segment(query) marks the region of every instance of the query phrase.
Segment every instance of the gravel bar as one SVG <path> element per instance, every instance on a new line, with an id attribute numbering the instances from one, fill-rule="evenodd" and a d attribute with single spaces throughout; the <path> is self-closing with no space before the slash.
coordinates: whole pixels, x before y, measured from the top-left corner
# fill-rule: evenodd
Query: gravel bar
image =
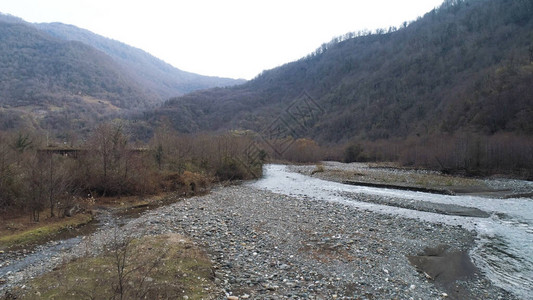
<path id="1" fill-rule="evenodd" d="M 184 199 L 174 204 L 148 212 L 122 227 L 121 235 L 153 235 L 169 233 L 184 234 L 205 248 L 214 264 L 214 280 L 219 289 L 217 299 L 314 299 L 458 299 L 466 297 L 470 299 L 513 299 L 512 295 L 494 286 L 479 273 L 470 278 L 454 283 L 457 293 L 437 284 L 410 264 L 407 257 L 423 253 L 426 248 L 444 245 L 450 250 L 468 252 L 473 245 L 475 234 L 459 227 L 428 223 L 412 219 L 374 213 L 335 203 L 292 197 L 257 189 L 247 184 L 216 188 L 208 195 Z M 63 262 L 85 255 L 95 255 L 113 239 L 113 229 L 105 229 L 83 239 L 80 244 L 71 249 L 6 278 L 8 284 L 0 285 L 0 298 L 8 286 L 19 286 L 30 278 L 52 269 Z"/>

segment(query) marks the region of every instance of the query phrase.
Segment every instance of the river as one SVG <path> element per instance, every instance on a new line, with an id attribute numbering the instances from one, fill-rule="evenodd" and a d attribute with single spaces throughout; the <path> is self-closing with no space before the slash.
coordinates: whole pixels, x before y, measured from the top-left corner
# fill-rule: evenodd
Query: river
<path id="1" fill-rule="evenodd" d="M 289 171 L 285 165 L 266 165 L 264 172 L 264 178 L 253 183 L 254 187 L 292 196 L 307 198 L 311 200 L 339 202 L 360 209 L 364 209 L 378 213 L 398 215 L 430 222 L 461 226 L 469 230 L 474 230 L 477 234 L 476 245 L 470 253 L 475 265 L 496 285 L 514 294 L 520 298 L 533 299 L 533 199 L 529 198 L 505 199 L 499 199 L 470 196 L 451 196 L 399 190 L 348 185 L 319 179 Z M 451 204 L 480 209 L 490 214 L 489 218 L 467 217 L 426 212 L 390 206 L 357 201 L 357 194 L 375 195 L 375 196 L 443 204 Z"/>
<path id="2" fill-rule="evenodd" d="M 523 299 L 533 299 L 533 199 L 528 198 L 512 199 L 498 199 L 468 196 L 451 196 L 399 190 L 348 185 L 319 179 L 289 171 L 286 165 L 266 165 L 263 179 L 249 183 L 253 187 L 291 196 L 317 201 L 329 201 L 341 203 L 355 208 L 383 214 L 399 215 L 408 218 L 463 227 L 477 233 L 476 244 L 470 254 L 476 266 L 496 285 Z M 460 205 L 465 207 L 476 208 L 489 213 L 491 217 L 485 218 L 447 215 L 358 201 L 362 194 L 391 199 L 399 199 L 417 202 Z M 0 259 L 0 278 L 4 277 L 54 257 L 57 253 L 68 250 L 81 242 L 81 236 L 49 243 L 39 247 L 32 253 L 19 258 L 7 265 L 2 265 Z M 100 214 L 99 228 L 106 228 L 117 222 L 121 223 L 139 215 L 121 217 L 108 214 Z M 4 288 L 0 283 L 0 292 Z"/>

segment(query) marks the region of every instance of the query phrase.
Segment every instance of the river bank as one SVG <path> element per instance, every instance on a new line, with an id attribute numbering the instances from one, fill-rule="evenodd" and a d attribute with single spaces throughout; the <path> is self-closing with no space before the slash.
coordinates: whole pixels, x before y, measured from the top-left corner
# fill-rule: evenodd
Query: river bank
<path id="1" fill-rule="evenodd" d="M 226 293 L 242 297 L 248 295 L 253 299 L 298 298 L 330 299 L 335 298 L 358 299 L 426 299 L 430 298 L 475 299 L 503 298 L 512 299 L 506 292 L 493 286 L 477 273 L 455 279 L 453 286 L 437 286 L 410 264 L 407 257 L 422 254 L 427 247 L 444 245 L 452 252 L 464 252 L 471 248 L 474 234 L 460 227 L 435 224 L 399 217 L 382 215 L 336 203 L 277 194 L 247 186 L 230 189 L 196 201 L 186 201 L 174 210 L 183 221 L 178 225 L 184 233 L 194 237 L 209 248 L 218 268 L 216 274 Z"/>
<path id="2" fill-rule="evenodd" d="M 431 170 L 402 168 L 390 163 L 344 163 L 328 161 L 313 165 L 290 165 L 289 170 L 325 180 L 356 185 L 409 190 L 449 195 L 467 195 L 497 198 L 533 198 L 533 182 L 511 179 L 502 177 L 480 178 L 454 176 Z"/>
<path id="3" fill-rule="evenodd" d="M 479 233 L 474 230 L 489 218 L 457 216 L 375 204 L 384 199 L 390 202 L 398 200 L 389 196 L 347 191 L 341 192 L 336 184 L 284 171 L 285 166 L 268 166 L 264 179 L 236 186 L 216 188 L 208 195 L 189 198 L 145 213 L 123 225 L 118 232 L 124 236 L 135 237 L 177 234 L 185 236 L 206 251 L 213 267 L 213 298 L 224 299 L 233 296 L 243 299 L 421 299 L 516 299 L 520 298 L 495 285 L 468 255 L 479 247 Z M 0 295 L 8 290 L 19 295 L 24 294 L 32 286 L 31 279 L 77 258 L 98 255 L 112 240 L 117 230 L 105 228 L 88 237 L 79 240 L 74 245 L 35 262 L 22 270 L 10 273 L 1 278 L 6 281 L 0 286 Z M 487 210 L 492 213 L 490 204 Z"/>
<path id="4" fill-rule="evenodd" d="M 6 212 L 0 216 L 0 251 L 9 252 L 32 251 L 33 248 L 43 245 L 51 241 L 58 241 L 81 235 L 86 235 L 95 231 L 98 227 L 98 223 L 109 221 L 104 219 L 129 219 L 138 216 L 145 211 L 169 204 L 175 200 L 172 193 L 163 193 L 158 195 L 144 196 L 110 197 L 89 198 L 81 205 L 76 206 L 70 216 L 50 217 L 48 210 L 43 211 L 39 222 L 34 221 L 26 215 Z M 2 265 L 2 257 L 0 257 L 0 268 Z M 205 194 L 208 190 L 197 193 Z"/>
<path id="5" fill-rule="evenodd" d="M 434 224 L 400 217 L 381 215 L 369 211 L 354 209 L 345 205 L 277 194 L 246 185 L 215 189 L 210 195 L 186 199 L 174 204 L 151 211 L 123 226 L 120 234 L 136 236 L 176 233 L 185 235 L 206 249 L 214 266 L 214 282 L 219 288 L 218 299 L 225 299 L 229 294 L 245 299 L 311 298 L 410 299 L 442 298 L 446 296 L 453 299 L 512 299 L 511 295 L 493 286 L 484 278 L 478 274 L 463 278 L 451 290 L 445 286 L 437 286 L 409 263 L 407 256 L 422 254 L 427 247 L 445 245 L 449 250 L 464 252 L 472 247 L 473 233 L 460 227 Z M 68 251 L 58 253 L 49 260 L 42 261 L 20 272 L 7 275 L 8 286 L 18 286 L 17 293 L 23 293 L 20 287 L 26 280 L 53 269 L 65 261 L 97 253 L 113 239 L 111 229 L 96 233 Z"/>

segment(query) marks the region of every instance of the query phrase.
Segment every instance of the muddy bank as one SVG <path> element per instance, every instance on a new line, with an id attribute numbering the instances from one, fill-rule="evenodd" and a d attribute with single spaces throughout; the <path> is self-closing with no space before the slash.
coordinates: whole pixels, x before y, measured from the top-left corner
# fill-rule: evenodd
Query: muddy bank
<path id="1" fill-rule="evenodd" d="M 427 212 L 445 215 L 466 217 L 485 218 L 491 217 L 491 213 L 475 207 L 470 207 L 447 203 L 438 203 L 426 201 L 413 201 L 409 199 L 405 199 L 394 197 L 360 197 L 356 194 L 348 192 L 339 192 L 339 194 L 349 199 L 353 199 L 356 201 L 361 201 L 383 205 L 407 209 L 423 212 Z"/>

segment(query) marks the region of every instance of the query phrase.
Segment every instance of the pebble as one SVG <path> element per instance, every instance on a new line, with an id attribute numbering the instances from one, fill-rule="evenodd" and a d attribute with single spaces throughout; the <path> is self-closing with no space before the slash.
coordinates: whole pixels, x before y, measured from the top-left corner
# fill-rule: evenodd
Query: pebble
<path id="1" fill-rule="evenodd" d="M 213 263 L 218 299 L 300 299 L 304 298 L 323 299 L 420 299 L 426 299 L 433 295 L 445 295 L 409 263 L 405 256 L 422 252 L 425 247 L 441 244 L 446 244 L 454 248 L 468 250 L 472 245 L 473 233 L 461 228 L 450 226 L 434 226 L 418 220 L 374 213 L 325 201 L 315 201 L 277 194 L 242 184 L 238 186 L 216 188 L 208 195 L 185 199 L 176 203 L 150 211 L 124 225 L 118 234 L 134 236 L 172 232 L 184 235 L 206 248 Z M 26 280 L 50 270 L 64 262 L 89 254 L 98 254 L 113 238 L 114 230 L 105 228 L 86 238 L 70 250 L 59 253 L 56 260 L 44 260 L 7 278 L 3 277 L 7 284 L 0 285 L 0 297 L 7 288 L 24 284 Z M 498 297 L 502 293 L 485 281 L 479 288 Z"/>

